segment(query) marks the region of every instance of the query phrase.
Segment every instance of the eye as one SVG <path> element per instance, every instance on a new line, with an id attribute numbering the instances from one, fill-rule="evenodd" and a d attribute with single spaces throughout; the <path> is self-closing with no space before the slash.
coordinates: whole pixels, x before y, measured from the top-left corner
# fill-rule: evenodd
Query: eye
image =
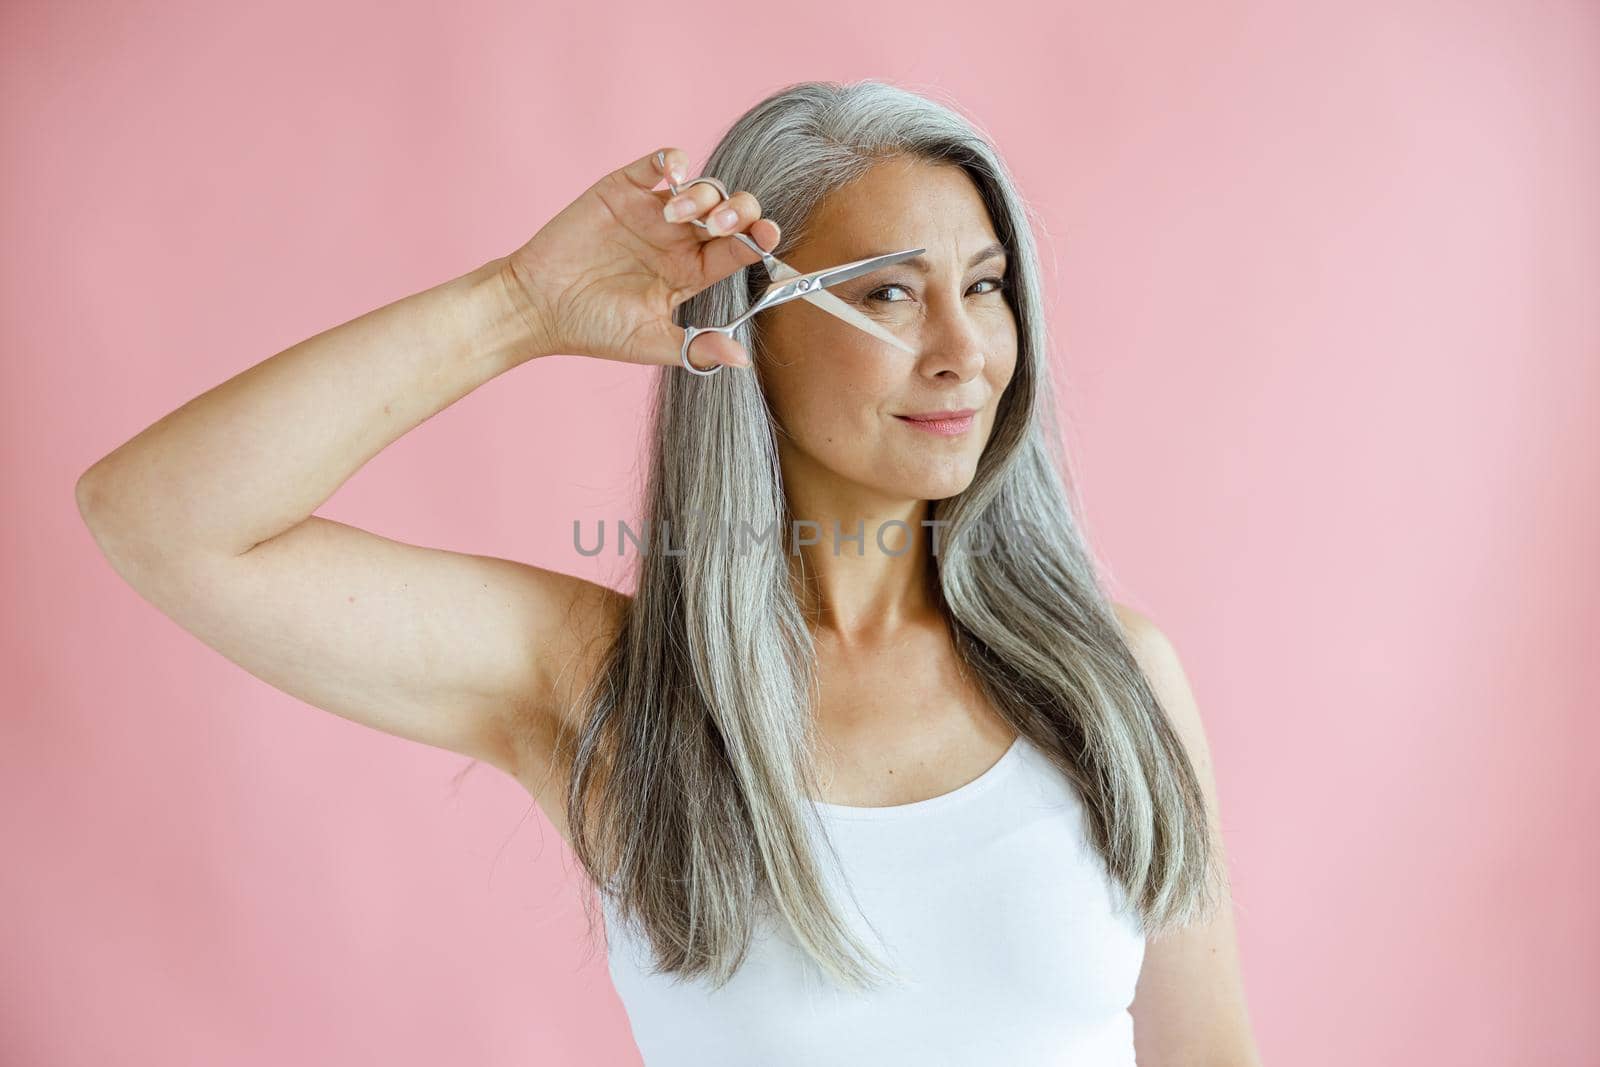
<path id="1" fill-rule="evenodd" d="M 868 293 L 865 298 L 870 301 L 891 302 L 903 302 L 898 300 L 889 300 L 879 295 L 894 290 L 905 291 L 906 287 L 896 284 L 889 284 L 880 287 Z M 1008 279 L 1004 277 L 994 276 L 980 280 L 976 285 L 981 285 L 992 282 L 993 288 L 983 291 L 983 295 L 1005 290 L 1008 286 Z"/>

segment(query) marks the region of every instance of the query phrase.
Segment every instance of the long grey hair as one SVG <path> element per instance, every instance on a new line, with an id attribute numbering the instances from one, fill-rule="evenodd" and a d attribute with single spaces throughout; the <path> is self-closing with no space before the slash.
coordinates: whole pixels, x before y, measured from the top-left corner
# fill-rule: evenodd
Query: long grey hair
<path id="1" fill-rule="evenodd" d="M 759 915 L 779 919 L 817 966 L 844 986 L 861 989 L 899 977 L 838 902 L 815 829 L 815 647 L 797 593 L 774 418 L 761 390 L 762 340 L 759 317 L 741 329 L 756 372 L 725 371 L 705 378 L 667 367 L 656 382 L 643 527 L 647 534 L 630 610 L 583 698 L 584 726 L 572 740 L 568 814 L 574 850 L 595 890 L 649 940 L 656 972 L 725 983 L 745 960 Z M 1124 639 L 1076 520 L 1070 468 L 1057 431 L 1037 256 L 1024 203 L 1002 161 L 975 125 L 950 106 L 893 85 L 871 81 L 794 84 L 760 102 L 732 124 L 701 171 L 754 194 L 784 235 L 777 256 L 805 238 L 807 220 L 823 198 L 887 157 L 910 157 L 963 168 L 980 192 L 1011 264 L 1018 362 L 970 487 L 932 505 L 932 520 L 949 524 L 931 568 L 957 653 L 1008 723 L 1046 754 L 1082 793 L 1092 840 L 1147 936 L 1208 913 L 1217 863 L 1203 794 L 1183 747 Z M 729 321 L 746 310 L 765 279 L 759 268 L 734 274 L 687 300 L 674 312 L 677 324 Z M 592 934 L 595 915 L 592 893 L 584 894 Z M 706 521 L 735 537 L 704 535 Z"/>

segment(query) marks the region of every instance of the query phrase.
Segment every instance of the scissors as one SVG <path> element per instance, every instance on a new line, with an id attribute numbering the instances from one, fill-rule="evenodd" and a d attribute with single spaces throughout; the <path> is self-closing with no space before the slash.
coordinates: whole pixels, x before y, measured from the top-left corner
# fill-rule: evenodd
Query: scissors
<path id="1" fill-rule="evenodd" d="M 702 371 L 691 364 L 688 355 L 693 340 L 702 333 L 715 332 L 732 338 L 735 330 L 759 312 L 801 297 L 871 335 L 905 351 L 912 351 L 909 346 L 886 328 L 870 319 L 827 291 L 828 287 L 925 253 L 925 248 L 905 250 L 801 274 L 762 248 L 743 232 L 731 234 L 758 254 L 772 282 L 742 315 L 722 326 L 687 326 L 680 354 L 682 366 L 695 375 L 708 376 L 722 369 L 722 363 Z M 674 197 L 689 186 L 701 182 L 713 185 L 726 201 L 729 195 L 720 180 L 709 177 L 698 177 L 680 186 L 668 177 L 668 184 Z M 692 219 L 692 224 L 709 229 L 701 219 Z"/>

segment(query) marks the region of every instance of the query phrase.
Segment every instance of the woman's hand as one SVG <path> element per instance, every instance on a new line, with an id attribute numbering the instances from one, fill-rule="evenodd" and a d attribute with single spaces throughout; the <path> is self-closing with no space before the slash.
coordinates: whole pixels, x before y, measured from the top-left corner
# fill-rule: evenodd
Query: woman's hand
<path id="1" fill-rule="evenodd" d="M 724 202 L 716 187 L 702 182 L 685 188 L 675 199 L 669 189 L 655 190 L 665 177 L 657 159 L 663 157 L 677 184 L 687 181 L 685 154 L 677 148 L 651 153 L 600 179 L 507 258 L 505 267 L 513 296 L 543 352 L 577 354 L 639 364 L 678 365 L 685 331 L 670 319 L 674 308 L 710 285 L 759 260 L 756 252 L 730 234 L 742 231 L 769 252 L 778 245 L 779 226 L 761 216 L 759 203 L 748 191 L 736 191 Z M 699 370 L 718 364 L 742 366 L 750 362 L 743 345 L 717 332 L 697 336 L 689 358 Z M 688 201 L 689 211 L 672 222 L 663 217 L 667 201 Z M 718 223 L 713 210 L 732 209 L 738 215 L 731 224 Z M 703 217 L 709 230 L 692 225 L 689 220 Z"/>

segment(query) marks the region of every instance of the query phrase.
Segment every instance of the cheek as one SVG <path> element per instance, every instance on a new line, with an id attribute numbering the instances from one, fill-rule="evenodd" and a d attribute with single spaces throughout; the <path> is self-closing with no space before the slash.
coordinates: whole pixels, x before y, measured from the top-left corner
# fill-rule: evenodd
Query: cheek
<path id="1" fill-rule="evenodd" d="M 1015 375 L 1018 363 L 1018 352 L 1013 348 L 1006 351 L 1002 358 L 991 362 L 990 366 L 989 375 L 992 390 L 997 394 L 1007 388 Z"/>
<path id="2" fill-rule="evenodd" d="M 997 324 L 989 349 L 994 355 L 990 362 L 989 378 L 996 393 L 1008 384 L 1014 375 L 1020 355 L 1017 330 L 1013 316 L 1007 311 L 1004 323 Z"/>
<path id="3" fill-rule="evenodd" d="M 814 360 L 803 366 L 796 364 L 777 370 L 771 377 L 769 400 L 780 423 L 797 443 L 821 450 L 846 442 L 859 441 L 887 400 L 886 388 L 876 375 L 866 374 L 842 360 Z"/>
<path id="4" fill-rule="evenodd" d="M 762 385 L 777 420 L 796 441 L 826 448 L 830 441 L 853 440 L 866 430 L 895 393 L 896 369 L 893 359 L 882 354 L 880 346 L 849 325 L 831 320 L 808 324 L 801 330 L 791 317 L 775 322 L 768 336 L 767 357 L 762 372 Z M 786 307 L 773 310 L 773 318 L 795 309 Z"/>
<path id="5" fill-rule="evenodd" d="M 794 443 L 809 447 L 824 446 L 829 439 L 842 436 L 849 414 L 836 385 L 836 376 L 830 373 L 825 360 L 810 358 L 795 358 L 786 354 L 769 360 L 762 372 L 761 383 L 769 406 L 777 423 Z"/>

